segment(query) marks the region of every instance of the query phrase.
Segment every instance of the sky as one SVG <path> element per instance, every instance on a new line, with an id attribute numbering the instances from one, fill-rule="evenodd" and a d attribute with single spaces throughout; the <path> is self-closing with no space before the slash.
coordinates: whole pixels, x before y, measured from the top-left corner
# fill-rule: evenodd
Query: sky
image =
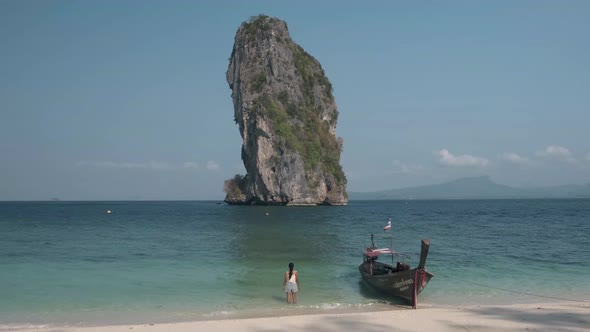
<path id="1" fill-rule="evenodd" d="M 495 182 L 518 187 L 590 183 L 590 1 L 583 1 L 327 1 L 56 1 L 0 0 L 0 200 L 223 200 L 223 180 L 245 172 L 240 156 L 241 138 L 233 117 L 231 94 L 225 76 L 236 30 L 249 17 L 262 13 L 287 21 L 292 39 L 320 61 L 331 83 L 340 114 L 336 134 L 345 141 L 341 161 L 348 180 L 348 192 L 373 191 L 439 183 L 463 177 L 489 175 Z"/>

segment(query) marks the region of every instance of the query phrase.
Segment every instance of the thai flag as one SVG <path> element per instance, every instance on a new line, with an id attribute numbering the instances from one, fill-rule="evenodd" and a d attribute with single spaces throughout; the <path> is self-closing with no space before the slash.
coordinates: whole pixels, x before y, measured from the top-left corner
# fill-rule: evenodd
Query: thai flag
<path id="1" fill-rule="evenodd" d="M 387 225 L 384 227 L 384 231 L 385 231 L 391 228 L 391 217 L 388 221 Z"/>

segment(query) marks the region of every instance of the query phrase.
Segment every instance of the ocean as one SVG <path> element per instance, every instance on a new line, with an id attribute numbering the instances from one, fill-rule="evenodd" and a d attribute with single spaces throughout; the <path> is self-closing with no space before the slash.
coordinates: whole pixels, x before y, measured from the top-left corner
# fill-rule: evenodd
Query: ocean
<path id="1" fill-rule="evenodd" d="M 0 329 L 39 326 L 76 326 L 168 322 L 287 315 L 297 313 L 321 313 L 384 310 L 402 307 L 402 302 L 376 294 L 362 283 L 357 267 L 362 261 L 361 250 L 370 243 L 369 234 L 374 232 L 378 247 L 390 246 L 411 256 L 410 265 L 418 265 L 421 239 L 431 239 L 431 247 L 426 266 L 435 276 L 420 296 L 418 306 L 432 306 L 553 302 L 565 300 L 590 301 L 590 200 L 450 200 L 416 201 L 351 201 L 347 207 L 286 207 L 230 206 L 214 201 L 46 202 L 0 202 Z M 300 275 L 301 287 L 296 305 L 287 305 L 281 285 L 289 262 L 293 262 Z M 389 217 L 393 221 L 391 231 L 382 231 Z"/>

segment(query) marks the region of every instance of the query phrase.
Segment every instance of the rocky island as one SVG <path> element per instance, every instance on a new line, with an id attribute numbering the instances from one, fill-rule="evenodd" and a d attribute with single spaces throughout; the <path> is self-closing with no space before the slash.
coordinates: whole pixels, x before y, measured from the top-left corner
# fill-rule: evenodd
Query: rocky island
<path id="1" fill-rule="evenodd" d="M 346 189 L 347 180 L 340 164 L 340 156 L 342 149 L 342 138 L 335 136 L 338 112 L 332 91 L 332 86 L 319 62 L 291 39 L 286 22 L 260 14 L 241 24 L 237 31 L 226 75 L 234 105 L 234 118 L 243 141 L 241 155 L 247 174 L 243 176 L 239 174 L 225 181 L 224 189 L 226 193 L 225 202 L 229 204 L 276 205 L 346 205 L 348 200 Z"/>

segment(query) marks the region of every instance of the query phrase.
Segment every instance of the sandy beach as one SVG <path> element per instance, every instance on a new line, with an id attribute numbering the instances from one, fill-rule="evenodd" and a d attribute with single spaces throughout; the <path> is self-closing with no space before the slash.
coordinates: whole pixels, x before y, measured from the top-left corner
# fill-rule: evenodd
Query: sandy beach
<path id="1" fill-rule="evenodd" d="M 93 327 L 49 327 L 26 329 L 20 330 L 28 332 L 102 332 L 145 331 L 154 332 L 215 331 L 219 332 L 286 331 L 462 331 L 588 331 L 590 327 L 590 302 L 572 303 L 558 303 L 526 304 L 491 306 L 423 307 L 416 310 L 410 309 L 398 309 L 387 311 L 357 313 L 305 315 L 229 320 L 219 320 L 158 324 L 143 324 Z"/>

